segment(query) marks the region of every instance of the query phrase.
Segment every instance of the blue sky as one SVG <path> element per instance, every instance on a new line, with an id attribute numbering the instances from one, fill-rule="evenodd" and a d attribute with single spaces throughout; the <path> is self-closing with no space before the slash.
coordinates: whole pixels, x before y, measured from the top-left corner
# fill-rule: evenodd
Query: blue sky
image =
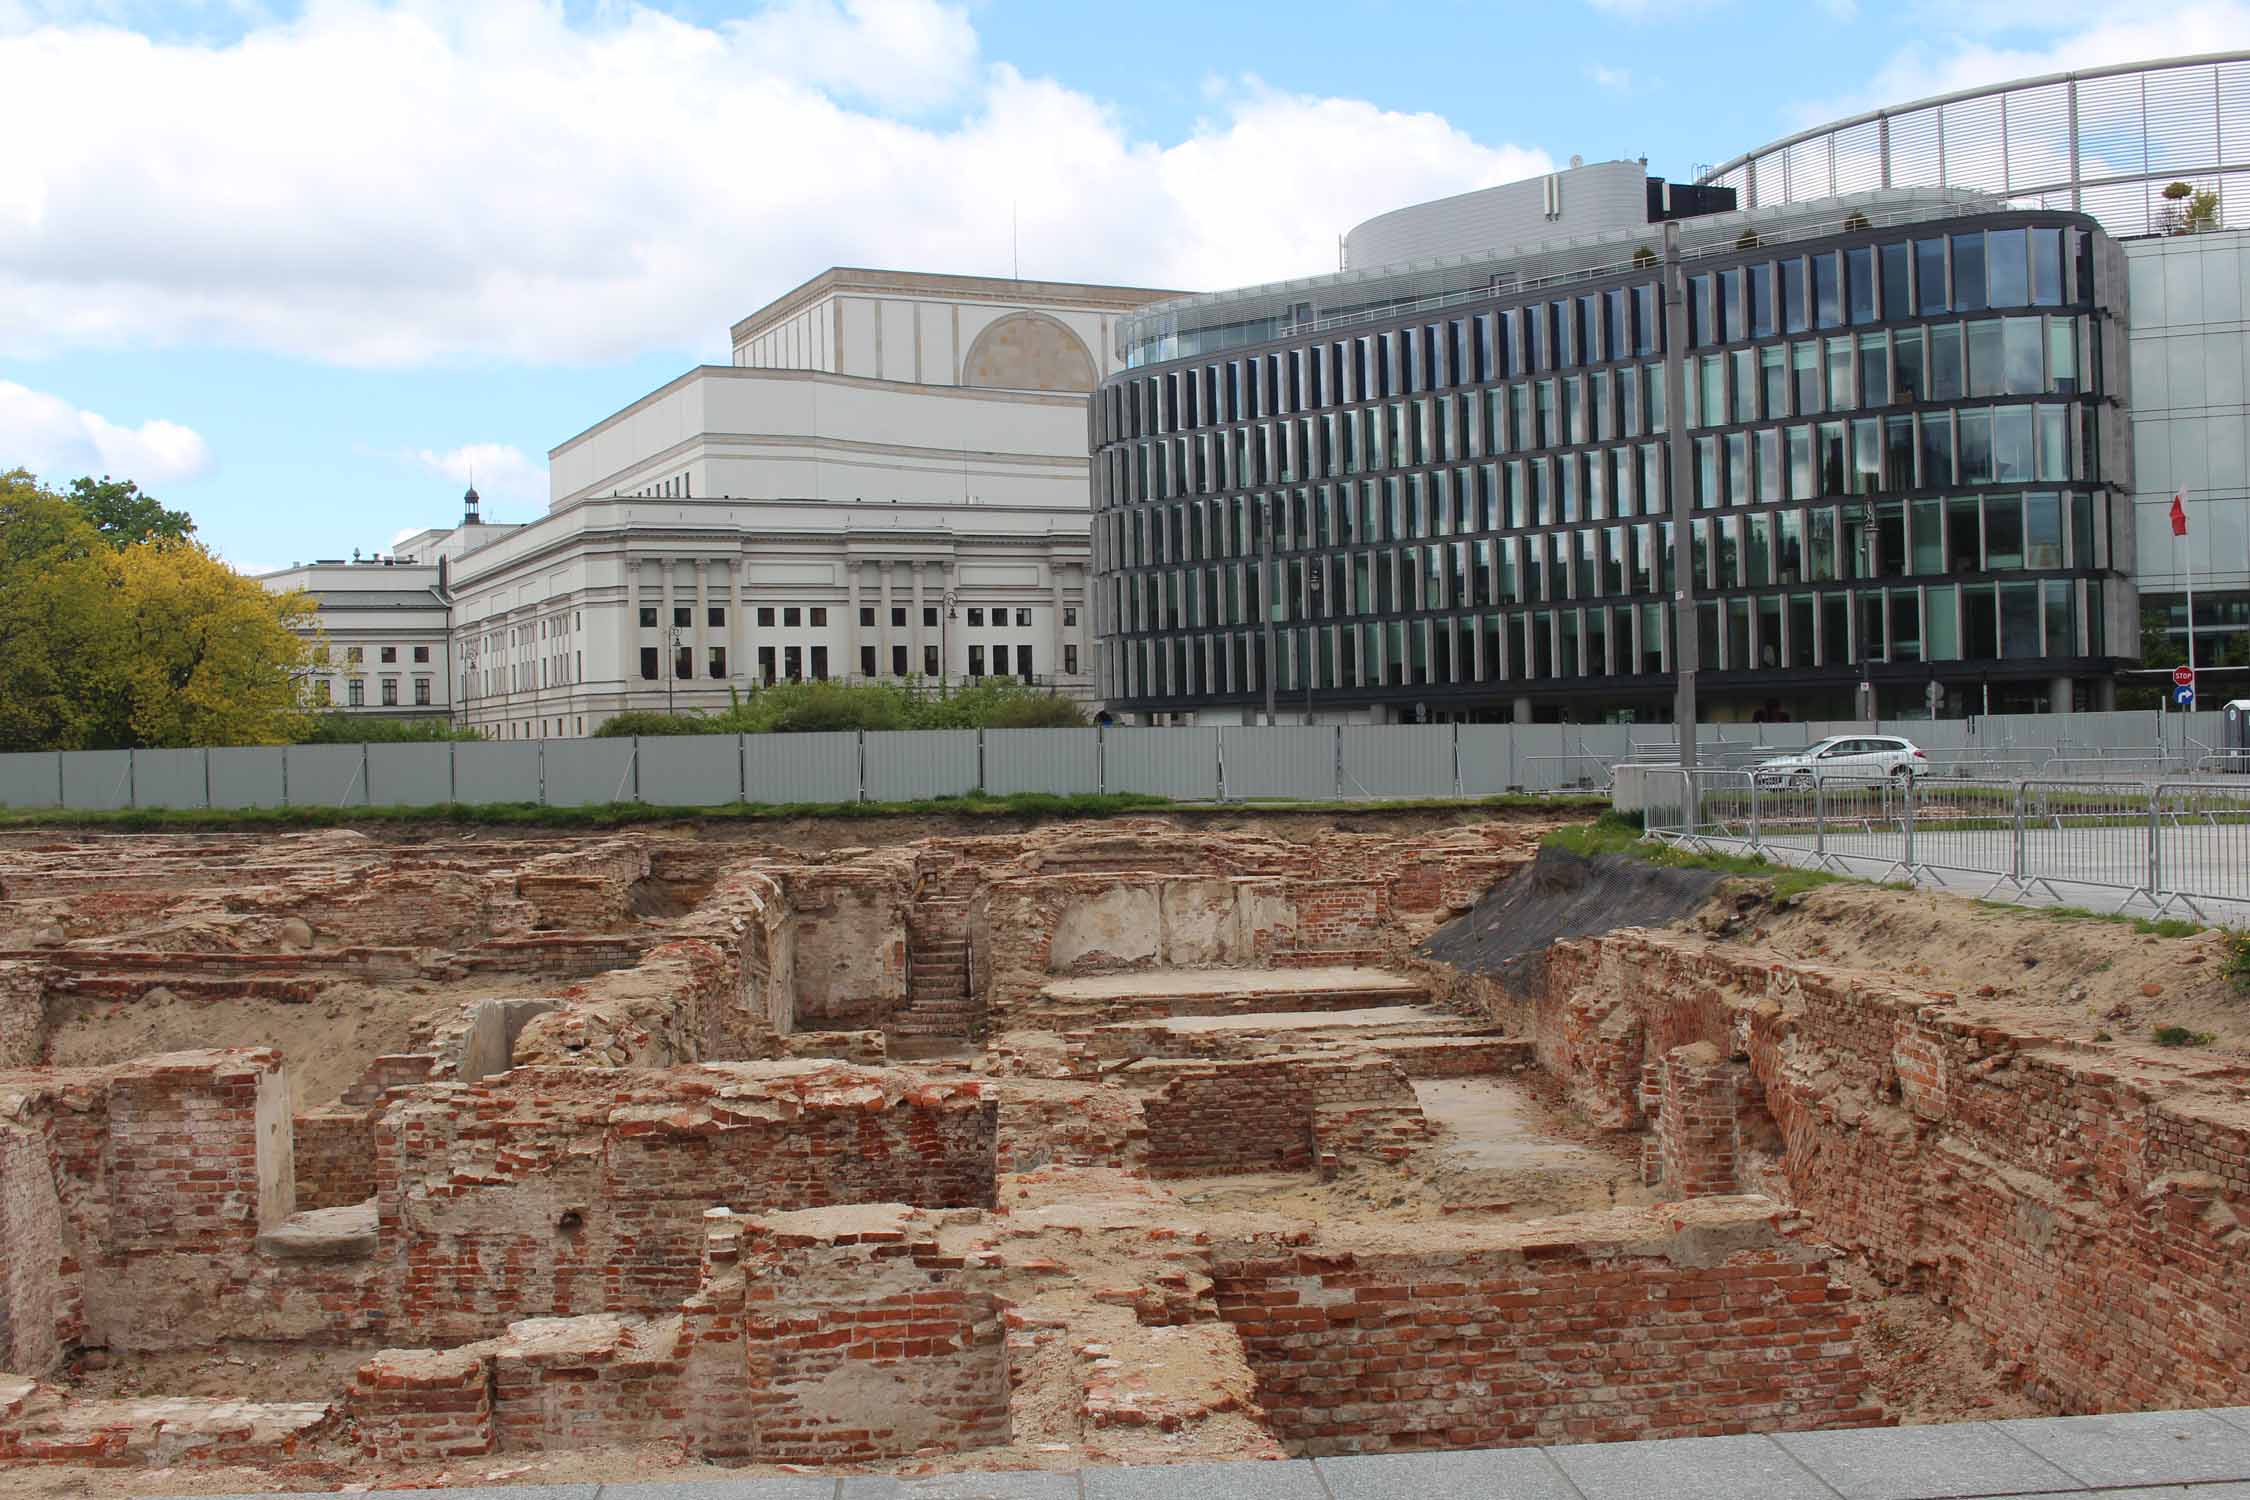
<path id="1" fill-rule="evenodd" d="M 0 151 L 0 468 L 21 462 L 53 481 L 108 468 L 191 510 L 225 556 L 253 568 L 383 546 L 402 530 L 450 520 L 472 465 L 491 515 L 523 520 L 543 507 L 545 450 L 699 361 L 724 361 L 726 325 L 834 262 L 1005 274 L 1014 216 L 1027 274 L 1202 289 L 1329 269 L 1341 231 L 1385 208 L 1587 160 L 1639 155 L 1670 177 L 1835 114 L 2029 72 L 2250 45 L 2250 0 L 2114 7 L 2073 0 L 1554 0 L 1551 4 L 1367 3 L 1058 5 L 1017 0 L 678 0 L 636 7 L 616 0 L 0 0 L 0 64 L 15 119 L 50 122 Z"/>

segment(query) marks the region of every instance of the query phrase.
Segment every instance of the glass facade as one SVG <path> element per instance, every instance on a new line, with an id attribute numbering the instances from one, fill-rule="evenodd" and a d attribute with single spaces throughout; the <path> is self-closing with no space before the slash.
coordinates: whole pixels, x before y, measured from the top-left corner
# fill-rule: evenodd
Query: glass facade
<path id="1" fill-rule="evenodd" d="M 1291 705 L 1409 705 L 1450 712 L 1574 706 L 1579 715 L 1668 704 L 1679 559 L 1692 575 L 1704 689 L 1805 699 L 1855 683 L 2106 671 L 2101 621 L 2112 528 L 2096 422 L 2104 325 L 2094 304 L 2090 222 L 2071 214 L 2001 213 L 1766 247 L 1746 244 L 1688 262 L 1682 410 L 1667 412 L 1662 268 L 1490 298 L 1421 317 L 1139 367 L 1112 378 L 1092 398 L 1100 691 L 1114 707 L 1145 713 L 1262 702 L 1268 683 Z M 1676 537 L 1666 444 L 1686 442 L 1692 518 L 1684 552 Z"/>

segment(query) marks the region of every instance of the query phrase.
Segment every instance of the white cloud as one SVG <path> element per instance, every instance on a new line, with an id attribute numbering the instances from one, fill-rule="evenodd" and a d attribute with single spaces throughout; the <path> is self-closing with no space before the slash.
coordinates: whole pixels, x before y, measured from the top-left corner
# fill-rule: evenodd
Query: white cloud
<path id="1" fill-rule="evenodd" d="M 1797 125 L 1808 126 L 1864 110 L 1902 104 L 1930 96 L 2050 73 L 2250 47 L 2250 4 L 2240 0 L 2200 0 L 2196 3 L 2142 6 L 2125 13 L 2076 0 L 2034 5 L 2031 0 L 1918 0 L 1911 13 L 1934 31 L 1934 39 L 1914 42 L 1894 53 L 1873 75 L 1867 86 L 1847 96 L 1798 105 L 1790 111 Z M 1995 35 L 2037 30 L 2040 40 L 2008 47 L 1988 39 Z"/>
<path id="2" fill-rule="evenodd" d="M 0 380 L 0 468 L 24 467 L 56 485 L 83 474 L 108 474 L 152 488 L 194 480 L 209 472 L 214 463 L 206 441 L 191 428 L 164 419 L 148 419 L 136 427 L 126 427 L 53 395 Z"/>
<path id="3" fill-rule="evenodd" d="M 1436 116 L 1279 92 L 1247 78 L 1222 83 L 1185 140 L 1145 140 L 1093 98 L 1000 65 L 980 66 L 959 8 L 924 0 L 796 0 L 743 22 L 705 29 L 630 3 L 604 3 L 579 27 L 552 0 L 312 0 L 301 15 L 220 46 L 76 24 L 0 38 L 13 117 L 70 121 L 69 129 L 16 133 L 0 156 L 0 346 L 17 352 L 209 342 L 364 365 L 410 365 L 452 357 L 552 362 L 613 360 L 656 347 L 714 347 L 728 323 L 833 263 L 1006 274 L 1014 209 L 1025 275 L 1205 288 L 1332 270 L 1338 235 L 1375 212 L 1548 170 L 1544 153 L 1478 142 Z M 941 97 L 952 100 L 942 124 L 896 117 Z"/>
<path id="4" fill-rule="evenodd" d="M 1587 78 L 1599 87 L 1618 93 L 1630 93 L 1632 86 L 1632 76 L 1629 69 L 1615 68 L 1597 64 L 1586 67 L 1585 71 Z"/>
<path id="5" fill-rule="evenodd" d="M 1728 0 L 1586 0 L 1589 7 L 1597 11 L 1638 21 L 1652 17 L 1660 19 L 1677 19 L 1714 9 L 1726 4 Z"/>
<path id="6" fill-rule="evenodd" d="M 979 43 L 973 28 L 960 7 L 908 0 L 783 0 L 762 14 L 728 25 L 735 45 L 756 63 L 779 63 L 800 80 L 843 95 L 898 108 L 927 108 L 956 97 L 973 83 Z"/>
<path id="7" fill-rule="evenodd" d="M 543 461 L 534 461 L 513 445 L 486 442 L 467 444 L 444 451 L 420 449 L 406 456 L 423 470 L 446 478 L 466 488 L 473 484 L 484 502 L 499 502 L 504 506 L 530 504 L 543 511 L 549 497 L 547 467 Z"/>

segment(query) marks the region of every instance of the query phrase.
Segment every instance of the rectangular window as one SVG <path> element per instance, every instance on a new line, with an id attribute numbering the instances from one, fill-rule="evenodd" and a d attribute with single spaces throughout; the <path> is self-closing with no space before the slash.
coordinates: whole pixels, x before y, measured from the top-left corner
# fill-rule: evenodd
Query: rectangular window
<path id="1" fill-rule="evenodd" d="M 1881 315 L 1885 320 L 1896 321 L 1914 315 L 1909 293 L 1909 246 L 1903 242 L 1895 242 L 1880 247 L 1881 301 Z"/>
<path id="2" fill-rule="evenodd" d="M 1946 242 L 1943 238 L 1915 240 L 1915 277 L 1917 289 L 1917 310 L 1921 315 L 1941 314 L 1950 310 L 1947 267 Z"/>
<path id="3" fill-rule="evenodd" d="M 653 646 L 640 648 L 640 675 L 643 680 L 657 680 L 659 676 L 660 664 L 659 648 Z"/>
<path id="4" fill-rule="evenodd" d="M 891 649 L 891 657 L 890 668 L 892 676 L 902 678 L 908 674 L 908 647 L 901 645 L 894 645 Z"/>
<path id="5" fill-rule="evenodd" d="M 645 628 L 652 628 L 658 625 L 658 609 L 654 606 L 641 606 L 638 612 L 640 625 Z"/>
<path id="6" fill-rule="evenodd" d="M 414 684 L 414 703 L 418 706 L 430 706 L 432 699 L 432 685 L 428 679 L 417 679 Z"/>
<path id="7" fill-rule="evenodd" d="M 1853 325 L 1876 322 L 1876 296 L 1873 246 L 1865 246 L 1845 250 L 1843 254 L 1848 318 Z"/>
<path id="8" fill-rule="evenodd" d="M 709 677 L 713 679 L 724 679 L 727 675 L 727 657 L 726 648 L 721 646 L 707 647 L 707 668 Z"/>
<path id="9" fill-rule="evenodd" d="M 971 644 L 968 648 L 968 675 L 973 678 L 981 678 L 985 675 L 985 647 L 981 644 Z"/>
<path id="10" fill-rule="evenodd" d="M 967 611 L 967 626 L 974 628 L 981 628 L 984 624 L 985 610 L 980 607 L 970 607 Z"/>
<path id="11" fill-rule="evenodd" d="M 1814 292 L 1814 307 L 1817 326 L 1823 328 L 1842 326 L 1843 312 L 1837 255 L 1832 251 L 1811 256 Z"/>
<path id="12" fill-rule="evenodd" d="M 347 685 L 347 700 L 348 706 L 356 707 L 365 705 L 365 687 L 364 680 L 355 678 L 349 681 Z"/>
<path id="13" fill-rule="evenodd" d="M 872 678 L 878 676 L 877 663 L 877 647 L 870 645 L 860 647 L 860 672 L 863 677 Z"/>
<path id="14" fill-rule="evenodd" d="M 813 627 L 825 627 L 827 623 L 827 610 L 823 607 L 815 607 L 808 610 L 809 619 L 808 624 Z"/>
<path id="15" fill-rule="evenodd" d="M 1018 608 L 1015 613 L 1015 622 L 1018 627 L 1028 628 L 1032 624 L 1031 611 L 1027 608 Z"/>
<path id="16" fill-rule="evenodd" d="M 693 679 L 692 647 L 683 645 L 676 648 L 674 666 L 675 679 L 684 680 Z"/>
<path id="17" fill-rule="evenodd" d="M 777 679 L 776 652 L 775 648 L 768 646 L 758 648 L 759 679 L 762 684 L 769 686 L 773 685 Z"/>
<path id="18" fill-rule="evenodd" d="M 762 607 L 757 610 L 757 625 L 762 628 L 773 628 L 776 622 L 776 611 L 770 607 Z"/>
<path id="19" fill-rule="evenodd" d="M 1985 266 L 1985 237 L 1981 231 L 1951 236 L 1953 275 L 1953 310 L 1964 312 L 1983 310 L 1990 305 L 1987 294 Z"/>
<path id="20" fill-rule="evenodd" d="M 395 664 L 397 659 L 396 646 L 381 646 L 379 650 L 379 661 L 385 664 Z"/>
<path id="21" fill-rule="evenodd" d="M 2030 287 L 2032 304 L 2038 306 L 2060 306 L 2063 300 L 2062 230 L 2058 229 L 2035 228 L 2030 231 Z"/>
<path id="22" fill-rule="evenodd" d="M 683 605 L 674 607 L 672 615 L 672 624 L 676 627 L 686 628 L 692 624 L 692 607 Z"/>
<path id="23" fill-rule="evenodd" d="M 1773 268 L 1771 262 L 1761 262 L 1748 268 L 1748 293 L 1750 309 L 1750 336 L 1754 338 L 1769 337 L 1777 331 Z"/>
<path id="24" fill-rule="evenodd" d="M 384 678 L 381 682 L 381 701 L 384 706 L 398 706 L 398 681 L 394 678 Z"/>
<path id="25" fill-rule="evenodd" d="M 781 619 L 783 627 L 794 628 L 799 627 L 802 622 L 802 609 L 793 607 L 784 607 L 781 612 Z"/>
<path id="26" fill-rule="evenodd" d="M 1079 670 L 1078 661 L 1078 648 L 1076 644 L 1066 644 L 1063 649 L 1063 671 L 1065 675 L 1077 675 Z"/>
<path id="27" fill-rule="evenodd" d="M 876 624 L 876 608 L 871 606 L 861 606 L 858 611 L 858 618 L 861 628 L 873 628 Z"/>
<path id="28" fill-rule="evenodd" d="M 939 625 L 938 608 L 934 606 L 926 606 L 923 610 L 923 623 L 926 628 L 934 628 Z"/>
<path id="29" fill-rule="evenodd" d="M 364 648 L 359 646 L 349 646 L 346 651 L 346 663 L 356 665 L 364 662 Z"/>
<path id="30" fill-rule="evenodd" d="M 939 648 L 934 645 L 925 645 L 923 671 L 926 676 L 934 678 L 940 676 Z"/>
<path id="31" fill-rule="evenodd" d="M 997 676 L 1009 676 L 1009 656 L 1010 648 L 1004 644 L 997 644 L 992 647 L 993 674 Z"/>
<path id="32" fill-rule="evenodd" d="M 426 646 L 417 646 L 412 649 L 412 661 L 417 664 L 427 664 L 430 660 L 430 648 Z"/>
<path id="33" fill-rule="evenodd" d="M 712 628 L 723 628 L 726 624 L 726 609 L 722 606 L 707 606 L 707 625 Z"/>
<path id="34" fill-rule="evenodd" d="M 1799 333 L 1809 330 L 1811 323 L 1806 263 L 1801 257 L 1780 261 L 1779 268 L 1782 308 L 1782 332 Z"/>
<path id="35" fill-rule="evenodd" d="M 902 628 L 908 625 L 908 609 L 903 606 L 893 606 L 890 612 L 891 624 L 894 628 Z"/>
<path id="36" fill-rule="evenodd" d="M 783 649 L 783 668 L 785 679 L 792 682 L 803 680 L 803 648 L 796 646 L 788 646 Z"/>
<path id="37" fill-rule="evenodd" d="M 2030 292 L 2026 229 L 2015 229 L 1990 231 L 1986 241 L 1989 305 L 1996 308 L 2022 307 L 2030 302 Z"/>

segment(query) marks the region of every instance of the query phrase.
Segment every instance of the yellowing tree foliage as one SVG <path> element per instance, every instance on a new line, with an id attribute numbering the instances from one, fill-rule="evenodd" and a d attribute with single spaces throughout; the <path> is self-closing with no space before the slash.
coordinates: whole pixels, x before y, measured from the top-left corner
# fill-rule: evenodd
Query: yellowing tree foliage
<path id="1" fill-rule="evenodd" d="M 43 490 L 21 471 L 0 476 L 0 749 L 152 747 L 290 743 L 303 737 L 309 723 L 299 701 L 299 681 L 315 649 L 305 635 L 314 609 L 302 595 L 274 595 L 184 537 L 156 535 L 118 547 L 79 508 Z"/>

